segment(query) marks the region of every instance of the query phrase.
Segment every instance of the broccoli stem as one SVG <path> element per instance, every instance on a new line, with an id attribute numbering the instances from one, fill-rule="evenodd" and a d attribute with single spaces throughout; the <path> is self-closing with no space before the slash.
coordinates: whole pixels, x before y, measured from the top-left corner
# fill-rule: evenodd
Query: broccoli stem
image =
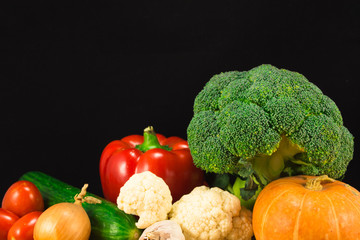
<path id="1" fill-rule="evenodd" d="M 278 149 L 271 155 L 263 155 L 254 157 L 252 161 L 254 171 L 262 184 L 266 185 L 267 183 L 280 177 L 281 174 L 285 167 L 285 162 L 293 159 L 295 155 L 305 151 L 297 145 L 291 142 L 286 136 L 282 136 L 282 140 L 280 141 Z"/>
<path id="2" fill-rule="evenodd" d="M 242 206 L 246 207 L 247 209 L 252 210 L 255 203 L 257 197 L 262 189 L 262 188 L 256 180 L 255 177 L 250 177 L 253 182 L 254 182 L 253 186 L 247 186 L 247 184 L 248 180 L 246 180 L 242 179 L 238 176 L 233 184 L 229 184 L 226 190 L 233 194 L 239 198 Z M 251 191 L 251 193 L 249 192 L 246 191 Z"/>

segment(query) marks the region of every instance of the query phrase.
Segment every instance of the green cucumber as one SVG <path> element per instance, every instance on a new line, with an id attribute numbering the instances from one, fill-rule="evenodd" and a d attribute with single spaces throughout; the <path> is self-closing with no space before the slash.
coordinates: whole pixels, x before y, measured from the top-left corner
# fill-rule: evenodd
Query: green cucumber
<path id="1" fill-rule="evenodd" d="M 99 199 L 103 202 L 99 204 L 93 204 L 83 203 L 83 208 L 87 213 L 91 222 L 91 234 L 90 239 L 115 240 L 128 240 L 139 239 L 141 232 L 135 225 L 136 220 L 134 216 L 126 214 L 122 210 L 118 209 L 116 205 L 100 197 L 87 192 L 86 196 L 91 196 Z M 61 202 L 74 202 L 74 196 L 81 192 L 80 188 L 76 188 L 46 174 L 42 172 L 32 171 L 24 174 L 20 179 L 29 181 L 35 184 L 42 194 L 44 200 L 45 208 Z"/>

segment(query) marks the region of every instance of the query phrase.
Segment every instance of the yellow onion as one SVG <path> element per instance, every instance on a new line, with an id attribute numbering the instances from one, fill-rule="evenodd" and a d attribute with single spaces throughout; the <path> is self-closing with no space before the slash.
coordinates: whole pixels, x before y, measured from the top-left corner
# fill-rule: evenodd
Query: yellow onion
<path id="1" fill-rule="evenodd" d="M 94 198 L 88 197 L 84 198 L 86 192 L 87 184 L 85 184 L 81 191 L 81 193 L 75 196 L 75 202 L 73 203 L 65 202 L 56 204 L 50 207 L 43 212 L 38 219 L 36 223 L 34 228 L 34 232 L 33 236 L 34 240 L 88 240 L 90 236 L 91 231 L 91 227 L 90 220 L 86 212 L 82 206 L 82 202 L 97 203 L 102 202 Z"/>

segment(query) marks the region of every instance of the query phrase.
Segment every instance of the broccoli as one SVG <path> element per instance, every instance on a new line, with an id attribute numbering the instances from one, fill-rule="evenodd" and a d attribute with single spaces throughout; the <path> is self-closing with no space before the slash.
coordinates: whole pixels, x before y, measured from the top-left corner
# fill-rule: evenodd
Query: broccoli
<path id="1" fill-rule="evenodd" d="M 343 127 L 343 120 L 340 112 L 334 101 L 322 93 L 318 87 L 305 78 L 302 74 L 284 69 L 280 69 L 268 64 L 264 64 L 247 71 L 234 71 L 224 72 L 213 76 L 195 98 L 193 109 L 194 115 L 187 128 L 187 137 L 194 164 L 208 173 L 216 173 L 217 177 L 231 175 L 227 189 L 236 193 L 243 202 L 253 198 L 266 184 L 280 177 L 303 174 L 310 175 L 321 175 L 325 174 L 334 179 L 342 179 L 349 163 L 353 157 L 354 145 L 354 138 L 347 128 Z"/>

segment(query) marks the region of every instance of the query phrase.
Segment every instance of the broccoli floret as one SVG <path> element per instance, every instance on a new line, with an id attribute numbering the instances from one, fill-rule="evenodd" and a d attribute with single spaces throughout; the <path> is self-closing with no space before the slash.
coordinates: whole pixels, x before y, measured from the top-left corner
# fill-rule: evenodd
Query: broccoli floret
<path id="1" fill-rule="evenodd" d="M 330 178 L 341 179 L 344 175 L 348 165 L 353 156 L 354 138 L 348 130 L 343 125 L 343 121 L 340 111 L 334 102 L 316 86 L 299 73 L 264 64 L 247 71 L 233 71 L 217 74 L 210 79 L 196 97 L 194 103 L 194 115 L 190 122 L 187 130 L 189 146 L 196 166 L 210 173 L 223 174 L 228 174 L 239 177 L 244 181 L 251 179 L 256 180 L 259 188 L 264 187 L 267 183 L 280 177 L 300 174 L 313 175 L 327 174 Z M 250 191 L 254 192 L 254 184 Z"/>
<path id="2" fill-rule="evenodd" d="M 193 127 L 195 129 L 202 129 L 202 132 L 196 131 L 189 131 L 188 134 L 192 139 L 197 139 L 203 144 L 198 144 L 192 145 L 192 154 L 197 156 L 198 159 L 207 159 L 207 171 L 212 172 L 218 173 L 225 172 L 236 172 L 240 169 L 237 166 L 237 157 L 232 154 L 226 149 L 217 136 L 220 128 L 216 119 L 216 113 L 212 111 L 202 111 L 194 116 Z"/>

